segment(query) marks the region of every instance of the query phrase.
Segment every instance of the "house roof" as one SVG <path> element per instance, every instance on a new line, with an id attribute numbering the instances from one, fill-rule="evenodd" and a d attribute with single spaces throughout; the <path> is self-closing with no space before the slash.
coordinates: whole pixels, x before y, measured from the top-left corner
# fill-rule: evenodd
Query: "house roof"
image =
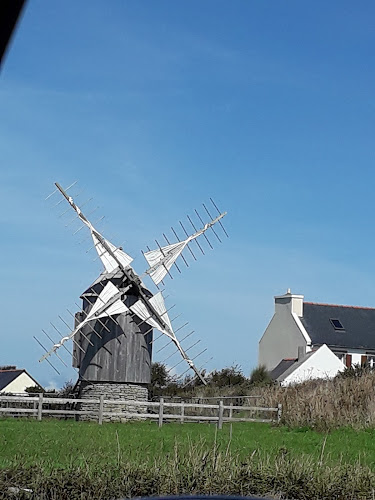
<path id="1" fill-rule="evenodd" d="M 294 359 L 282 359 L 280 362 L 270 373 L 272 380 L 277 380 L 279 376 L 280 376 L 291 366 L 296 362 L 296 358 L 292 358 Z"/>
<path id="2" fill-rule="evenodd" d="M 30 375 L 25 369 L 12 369 L 10 370 L 0 370 L 0 390 L 2 390 L 7 387 L 10 383 L 14 381 L 17 377 L 23 373 L 26 373 L 35 383 L 35 385 L 41 387 L 39 383 L 32 377 Z"/>
<path id="3" fill-rule="evenodd" d="M 288 376 L 305 362 L 312 354 L 317 351 L 311 351 L 306 353 L 304 357 L 299 360 L 297 358 L 289 359 L 284 358 L 270 373 L 271 378 L 280 382 L 284 380 Z"/>
<path id="4" fill-rule="evenodd" d="M 310 337 L 313 344 L 326 344 L 332 347 L 371 349 L 375 349 L 375 308 L 333 305 L 304 302 L 303 309 L 303 316 L 301 320 Z M 338 319 L 344 328 L 339 330 L 334 327 L 331 320 Z"/>
<path id="5" fill-rule="evenodd" d="M 26 370 L 16 369 L 12 369 L 14 370 L 0 370 L 0 390 L 4 389 L 6 387 L 22 373 Z"/>

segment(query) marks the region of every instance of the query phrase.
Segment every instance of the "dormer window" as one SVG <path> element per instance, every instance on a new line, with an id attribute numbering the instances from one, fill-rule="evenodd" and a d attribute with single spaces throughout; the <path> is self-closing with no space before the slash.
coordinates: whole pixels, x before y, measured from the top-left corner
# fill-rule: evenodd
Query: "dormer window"
<path id="1" fill-rule="evenodd" d="M 345 329 L 339 319 L 334 319 L 330 318 L 330 321 L 335 330 L 340 331 L 345 330 Z"/>

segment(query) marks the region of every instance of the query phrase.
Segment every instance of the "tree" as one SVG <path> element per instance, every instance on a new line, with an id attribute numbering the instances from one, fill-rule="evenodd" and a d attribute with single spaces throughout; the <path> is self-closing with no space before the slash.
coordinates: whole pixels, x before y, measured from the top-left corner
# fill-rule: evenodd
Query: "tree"
<path id="1" fill-rule="evenodd" d="M 57 392 L 59 392 L 59 397 L 65 398 L 69 398 L 74 392 L 75 385 L 74 385 L 72 380 L 68 380 L 70 381 L 65 382 L 61 389 Z"/>
<path id="2" fill-rule="evenodd" d="M 223 387 L 232 386 L 244 383 L 246 381 L 246 377 L 243 374 L 240 367 L 237 365 L 235 365 L 230 367 L 221 369 L 222 370 L 212 372 L 210 376 L 210 384 L 211 384 L 217 387 Z"/>
<path id="3" fill-rule="evenodd" d="M 165 389 L 171 380 L 165 365 L 159 362 L 154 362 L 151 366 L 151 381 L 149 385 L 149 395 L 151 399 L 157 396 L 159 396 L 163 393 L 163 389 Z"/>
<path id="4" fill-rule="evenodd" d="M 249 382 L 253 385 L 268 385 L 272 384 L 272 380 L 269 373 L 264 365 L 260 365 L 252 370 Z"/>

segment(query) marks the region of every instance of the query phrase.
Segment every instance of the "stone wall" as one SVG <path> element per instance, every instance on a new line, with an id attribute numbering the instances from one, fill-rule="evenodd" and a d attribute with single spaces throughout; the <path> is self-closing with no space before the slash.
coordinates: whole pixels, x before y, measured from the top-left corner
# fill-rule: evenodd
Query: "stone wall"
<path id="1" fill-rule="evenodd" d="M 79 395 L 79 399 L 94 399 L 98 400 L 102 394 L 105 400 L 128 401 L 148 401 L 148 392 L 147 385 L 123 383 L 86 383 L 82 384 Z M 112 404 L 108 403 L 104 405 L 104 412 L 112 412 L 147 413 L 147 406 L 142 406 L 127 404 Z M 79 420 L 98 420 L 98 415 L 99 405 L 94 403 L 80 403 L 79 409 L 92 412 L 92 415 L 79 415 Z M 136 417 L 123 416 L 123 417 L 107 415 L 103 415 L 103 422 L 124 422 L 135 419 Z"/>

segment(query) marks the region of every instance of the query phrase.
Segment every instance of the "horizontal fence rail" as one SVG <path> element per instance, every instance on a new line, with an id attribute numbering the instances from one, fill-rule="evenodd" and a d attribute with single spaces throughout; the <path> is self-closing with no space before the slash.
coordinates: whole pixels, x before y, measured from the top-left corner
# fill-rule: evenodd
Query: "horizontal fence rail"
<path id="1" fill-rule="evenodd" d="M 100 399 L 58 398 L 44 396 L 42 393 L 35 397 L 19 396 L 0 396 L 0 416 L 32 416 L 40 420 L 46 415 L 63 418 L 85 416 L 97 421 L 101 425 L 106 417 L 116 417 L 126 419 L 147 419 L 156 420 L 160 428 L 166 421 L 193 422 L 214 422 L 220 430 L 224 423 L 247 422 L 275 422 L 280 423 L 282 412 L 281 403 L 275 408 L 256 406 L 225 405 L 223 399 L 217 404 L 205 404 L 178 402 L 168 402 L 161 398 L 159 402 L 149 401 L 117 400 L 109 400 L 100 395 Z M 81 403 L 93 405 L 95 409 L 80 409 Z M 121 408 L 117 411 L 115 406 L 132 407 L 128 410 Z M 134 407 L 138 407 L 141 412 L 134 411 Z M 110 411 L 108 405 L 112 406 Z"/>

